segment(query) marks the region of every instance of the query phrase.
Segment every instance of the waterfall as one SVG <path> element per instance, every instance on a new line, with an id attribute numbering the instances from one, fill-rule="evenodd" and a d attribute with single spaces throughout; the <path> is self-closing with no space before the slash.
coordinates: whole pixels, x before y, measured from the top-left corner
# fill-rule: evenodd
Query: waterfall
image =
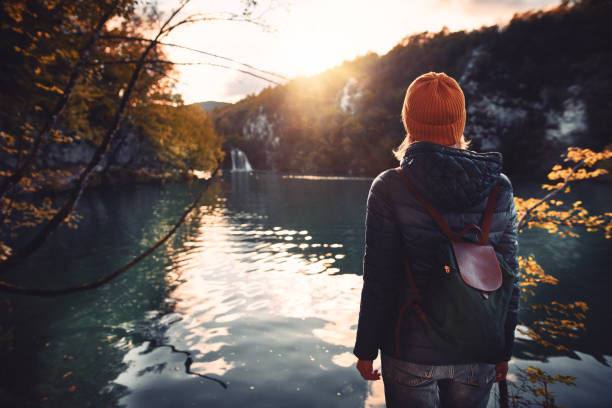
<path id="1" fill-rule="evenodd" d="M 230 153 L 231 155 L 232 171 L 251 171 L 253 170 L 251 166 L 245 153 L 237 148 L 232 148 Z"/>

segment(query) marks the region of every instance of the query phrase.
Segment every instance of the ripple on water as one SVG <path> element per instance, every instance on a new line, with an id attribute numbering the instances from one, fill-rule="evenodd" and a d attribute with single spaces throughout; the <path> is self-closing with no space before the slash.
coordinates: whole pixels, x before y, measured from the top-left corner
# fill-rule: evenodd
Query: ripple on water
<path id="1" fill-rule="evenodd" d="M 167 341 L 190 350 L 193 361 L 191 368 L 199 373 L 221 376 L 230 383 L 230 389 L 244 383 L 251 392 L 263 392 L 270 387 L 305 393 L 316 384 L 321 384 L 333 374 L 339 379 L 331 381 L 337 389 L 328 392 L 337 399 L 337 393 L 354 394 L 354 387 L 342 385 L 346 374 L 339 374 L 337 370 L 347 370 L 355 361 L 350 351 L 353 346 L 362 278 L 354 274 L 336 275 L 341 270 L 333 265 L 345 256 L 341 243 L 313 243 L 310 232 L 276 225 L 270 228 L 260 223 L 264 218 L 217 210 L 202 217 L 198 235 L 192 237 L 183 245 L 184 251 L 174 253 L 169 276 L 180 276 L 180 282 L 169 296 L 176 301 L 174 312 L 184 318 L 172 322 L 166 333 Z M 124 357 L 130 368 L 117 378 L 116 382 L 125 385 L 135 393 L 157 382 L 143 382 L 142 376 L 160 375 L 155 369 L 146 370 L 162 361 L 169 367 L 174 367 L 178 360 L 165 349 L 144 357 L 136 350 L 132 350 Z M 355 378 L 352 368 L 349 373 Z"/>

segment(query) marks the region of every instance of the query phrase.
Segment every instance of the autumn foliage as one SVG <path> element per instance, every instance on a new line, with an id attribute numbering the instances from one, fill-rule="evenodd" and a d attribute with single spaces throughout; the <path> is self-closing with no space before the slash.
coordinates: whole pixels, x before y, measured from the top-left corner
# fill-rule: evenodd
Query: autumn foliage
<path id="1" fill-rule="evenodd" d="M 156 179 L 168 174 L 185 174 L 189 169 L 212 170 L 223 157 L 222 142 L 206 112 L 197 106 L 184 106 L 180 96 L 173 94 L 172 63 L 167 61 L 162 46 L 151 46 L 151 42 L 127 40 L 134 37 L 146 38 L 147 34 L 158 29 L 160 14 L 153 6 L 140 4 L 133 0 L 83 0 L 66 2 L 54 0 L 18 0 L 4 3 L 0 7 L 0 82 L 3 90 L 0 102 L 0 261 L 4 261 L 13 251 L 16 242 L 59 217 L 64 225 L 75 226 L 79 218 L 70 205 L 67 214 L 61 214 L 62 200 L 52 193 L 61 185 L 62 190 L 81 191 L 93 177 L 83 177 L 86 167 L 102 164 L 94 169 L 99 180 L 110 169 L 117 171 L 113 151 L 125 140 L 114 135 L 133 132 L 149 147 L 157 165 L 154 170 L 138 169 L 157 172 Z M 79 141 L 106 147 L 102 161 L 83 157 L 83 164 L 71 167 L 55 167 L 44 160 L 45 153 L 52 146 L 70 145 Z M 125 92 L 129 92 L 127 104 L 123 105 Z M 119 118 L 115 131 L 115 118 Z"/>
<path id="2" fill-rule="evenodd" d="M 540 187 L 546 192 L 543 198 L 523 198 L 515 197 L 515 204 L 520 216 L 520 229 L 542 229 L 563 239 L 574 239 L 580 236 L 578 231 L 595 232 L 603 233 L 608 240 L 612 236 L 612 213 L 591 214 L 580 200 L 567 203 L 554 197 L 559 194 L 569 194 L 572 183 L 599 177 L 608 173 L 606 169 L 596 166 L 612 158 L 612 153 L 609 149 L 598 153 L 586 148 L 569 147 L 563 158 L 563 164 L 554 165 L 547 178 L 556 184 L 544 184 Z M 518 329 L 520 333 L 527 336 L 541 346 L 550 347 L 562 352 L 570 352 L 565 340 L 578 338 L 586 329 L 584 322 L 588 308 L 587 303 L 581 300 L 565 304 L 553 300 L 548 304 L 530 304 L 529 298 L 535 295 L 537 287 L 542 284 L 556 285 L 559 279 L 545 272 L 532 254 L 526 257 L 519 257 L 521 296 L 524 306 L 541 316 L 535 321 L 521 323 Z M 524 369 L 518 368 L 515 394 L 511 396 L 510 403 L 515 407 L 536 405 L 547 407 L 556 407 L 554 397 L 549 385 L 556 383 L 575 385 L 574 377 L 549 374 L 537 367 L 531 366 Z"/>
<path id="3" fill-rule="evenodd" d="M 570 192 L 570 183 L 591 179 L 608 173 L 604 168 L 596 168 L 597 163 L 612 158 L 612 152 L 608 150 L 596 153 L 589 149 L 570 147 L 565 155 L 562 165 L 555 165 L 547 178 L 552 181 L 561 180 L 554 185 L 543 184 L 542 189 L 549 192 L 542 199 L 515 197 L 515 203 L 520 216 L 520 228 L 539 228 L 563 238 L 578 238 L 580 234 L 576 231 L 579 227 L 588 232 L 602 232 L 608 240 L 612 231 L 612 213 L 592 214 L 585 208 L 582 201 L 567 203 L 553 198 L 557 194 L 566 194 Z M 568 348 L 557 340 L 562 337 L 575 338 L 584 327 L 583 321 L 588 307 L 585 302 L 579 301 L 564 305 L 554 301 L 548 305 L 531 305 L 531 309 L 543 311 L 546 319 L 533 322 L 525 333 L 541 345 L 554 347 L 561 351 Z M 538 285 L 542 284 L 557 285 L 558 279 L 545 272 L 532 255 L 519 258 L 523 301 L 529 296 L 533 296 Z"/>

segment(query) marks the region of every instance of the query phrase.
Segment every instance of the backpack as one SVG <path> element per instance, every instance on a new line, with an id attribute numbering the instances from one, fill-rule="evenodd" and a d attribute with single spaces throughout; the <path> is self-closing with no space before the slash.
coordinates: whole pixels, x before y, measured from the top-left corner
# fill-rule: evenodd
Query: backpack
<path id="1" fill-rule="evenodd" d="M 505 322 L 509 303 L 513 287 L 514 274 L 501 255 L 488 244 L 488 237 L 494 210 L 498 195 L 498 185 L 495 186 L 488 198 L 481 227 L 471 224 L 466 226 L 457 234 L 451 230 L 435 206 L 421 195 L 400 167 L 396 170 L 402 175 L 411 191 L 422 204 L 449 240 L 437 247 L 434 269 L 430 271 L 430 281 L 422 296 L 418 293 L 410 268 L 409 260 L 405 258 L 404 263 L 412 295 L 411 299 L 403 305 L 399 312 L 396 328 L 396 353 L 399 358 L 400 351 L 400 327 L 404 313 L 410 306 L 415 310 L 430 341 L 447 356 L 455 361 L 496 363 L 501 361 L 505 345 Z M 473 229 L 477 230 L 479 237 L 478 243 L 465 242 L 462 237 L 468 231 Z"/>

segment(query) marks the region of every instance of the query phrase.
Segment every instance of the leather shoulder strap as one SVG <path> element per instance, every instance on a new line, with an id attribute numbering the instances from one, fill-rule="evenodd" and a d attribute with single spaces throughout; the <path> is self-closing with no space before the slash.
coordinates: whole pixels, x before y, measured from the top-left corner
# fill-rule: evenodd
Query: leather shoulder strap
<path id="1" fill-rule="evenodd" d="M 495 185 L 487 200 L 487 204 L 482 221 L 481 228 L 473 224 L 467 226 L 458 234 L 454 233 L 451 229 L 435 206 L 421 195 L 401 167 L 395 169 L 403 178 L 406 182 L 408 186 L 415 196 L 422 204 L 443 232 L 451 241 L 460 242 L 463 234 L 468 230 L 473 228 L 478 230 L 479 240 L 479 245 L 487 245 L 493 214 L 498 196 L 499 184 Z"/>
<path id="2" fill-rule="evenodd" d="M 494 211 L 498 197 L 499 193 L 499 184 L 496 184 L 489 196 L 487 201 L 487 205 L 484 213 L 481 225 L 481 232 L 479 242 L 480 245 L 488 245 L 488 238 L 491 226 Z"/>
<path id="3" fill-rule="evenodd" d="M 458 241 L 460 238 L 452 231 L 435 206 L 421 195 L 407 176 L 401 167 L 399 167 L 395 170 L 403 177 L 407 184 L 410 189 L 416 197 L 423 205 L 428 212 L 444 233 L 451 241 Z"/>

